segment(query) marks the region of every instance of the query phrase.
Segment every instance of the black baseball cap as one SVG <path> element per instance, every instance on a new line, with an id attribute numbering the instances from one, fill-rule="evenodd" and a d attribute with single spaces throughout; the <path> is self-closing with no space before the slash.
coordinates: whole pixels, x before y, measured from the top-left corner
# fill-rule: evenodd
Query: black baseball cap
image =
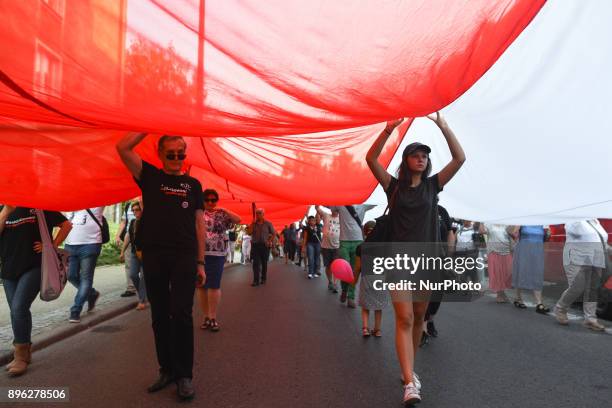
<path id="1" fill-rule="evenodd" d="M 427 154 L 431 153 L 431 148 L 428 146 L 419 142 L 414 142 L 408 145 L 407 145 L 403 152 L 403 157 L 405 157 L 419 150 L 426 152 Z"/>

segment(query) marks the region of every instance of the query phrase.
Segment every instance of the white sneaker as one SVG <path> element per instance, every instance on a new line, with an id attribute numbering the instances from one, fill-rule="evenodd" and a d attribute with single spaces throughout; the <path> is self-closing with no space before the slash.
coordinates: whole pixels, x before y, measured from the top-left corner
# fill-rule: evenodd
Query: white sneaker
<path id="1" fill-rule="evenodd" d="M 420 393 L 421 388 L 421 384 L 420 380 L 418 376 L 414 371 L 413 374 L 413 381 L 414 385 Z M 402 373 L 401 378 L 402 384 L 406 385 L 405 384 L 405 380 L 403 375 Z"/>
<path id="2" fill-rule="evenodd" d="M 556 306 L 554 308 L 554 315 L 559 324 L 564 325 L 568 325 L 569 321 L 567 314 L 567 313 L 561 310 Z"/>
<path id="3" fill-rule="evenodd" d="M 313 275 L 312 274 L 308 274 L 308 279 L 312 279 L 313 277 Z"/>
<path id="4" fill-rule="evenodd" d="M 413 381 L 414 385 L 420 393 L 421 387 L 421 383 L 419 378 L 415 372 L 413 372 Z"/>
<path id="5" fill-rule="evenodd" d="M 419 391 L 412 382 L 407 384 L 404 387 L 404 393 L 403 402 L 405 406 L 408 406 L 421 402 L 421 399 Z"/>
<path id="6" fill-rule="evenodd" d="M 598 331 L 605 331 L 605 326 L 604 326 L 595 319 L 591 320 L 585 320 L 583 324 L 585 327 L 591 330 Z"/>

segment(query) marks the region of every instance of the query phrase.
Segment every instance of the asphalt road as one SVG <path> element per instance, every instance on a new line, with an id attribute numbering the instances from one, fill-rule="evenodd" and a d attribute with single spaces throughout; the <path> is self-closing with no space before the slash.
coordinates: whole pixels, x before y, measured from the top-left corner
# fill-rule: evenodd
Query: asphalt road
<path id="1" fill-rule="evenodd" d="M 221 332 L 213 333 L 196 329 L 195 399 L 191 404 L 207 407 L 401 407 L 402 389 L 394 350 L 392 311 L 386 309 L 383 319 L 383 338 L 362 339 L 359 309 L 349 310 L 325 289 L 325 278 L 308 281 L 301 268 L 277 262 L 271 264 L 267 286 L 250 288 L 251 276 L 248 266 L 237 266 L 227 271 L 223 281 L 224 290 L 220 316 Z M 423 383 L 421 407 L 573 407 L 604 407 L 612 405 L 612 336 L 587 331 L 575 319 L 568 328 L 559 326 L 551 316 L 540 316 L 531 309 L 519 310 L 509 305 L 498 305 L 488 296 L 475 302 L 442 304 L 437 320 L 440 336 L 419 352 L 416 367 Z M 171 407 L 177 405 L 174 386 L 155 394 L 147 394 L 144 389 L 156 378 L 157 369 L 149 314 L 140 312 L 130 312 L 36 353 L 28 375 L 10 380 L 0 373 L 0 386 L 66 386 L 70 388 L 71 407 Z M 19 403 L 19 407 L 64 406 L 68 404 Z"/>

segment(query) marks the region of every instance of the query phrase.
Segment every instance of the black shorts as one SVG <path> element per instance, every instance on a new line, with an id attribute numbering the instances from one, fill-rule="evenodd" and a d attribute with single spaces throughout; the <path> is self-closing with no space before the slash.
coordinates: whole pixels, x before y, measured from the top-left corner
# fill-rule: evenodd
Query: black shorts
<path id="1" fill-rule="evenodd" d="M 322 248 L 321 251 L 323 258 L 323 262 L 325 267 L 327 267 L 331 265 L 332 261 L 338 258 L 339 258 L 339 249 L 337 248 Z"/>

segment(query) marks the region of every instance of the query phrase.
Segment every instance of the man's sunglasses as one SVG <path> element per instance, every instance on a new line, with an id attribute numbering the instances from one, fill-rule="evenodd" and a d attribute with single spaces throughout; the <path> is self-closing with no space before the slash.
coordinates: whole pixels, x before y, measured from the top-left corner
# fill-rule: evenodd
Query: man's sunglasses
<path id="1" fill-rule="evenodd" d="M 208 202 L 214 203 L 218 202 L 218 199 L 217 198 L 207 198 L 203 201 Z"/>
<path id="2" fill-rule="evenodd" d="M 186 154 L 182 153 L 177 154 L 173 153 L 167 153 L 165 156 L 167 160 L 183 160 L 186 158 Z"/>

